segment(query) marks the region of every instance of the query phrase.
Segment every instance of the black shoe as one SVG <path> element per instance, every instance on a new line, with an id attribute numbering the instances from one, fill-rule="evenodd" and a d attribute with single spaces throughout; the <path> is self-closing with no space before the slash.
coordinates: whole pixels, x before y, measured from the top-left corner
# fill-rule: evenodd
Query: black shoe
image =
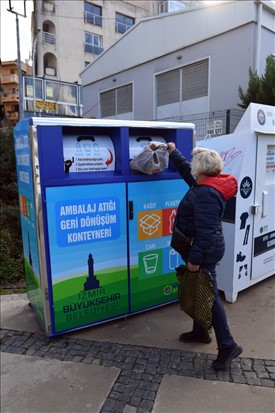
<path id="1" fill-rule="evenodd" d="M 236 343 L 229 347 L 222 347 L 218 352 L 218 356 L 216 360 L 212 362 L 212 365 L 213 369 L 218 370 L 222 370 L 226 369 L 233 359 L 237 358 L 242 352 L 243 350 L 241 346 L 238 346 Z"/>
<path id="2" fill-rule="evenodd" d="M 207 333 L 209 332 L 205 332 L 205 334 L 200 334 L 196 333 L 193 331 L 185 333 L 184 333 L 179 336 L 179 340 L 182 342 L 197 342 L 209 344 L 212 340 L 211 336 Z"/>

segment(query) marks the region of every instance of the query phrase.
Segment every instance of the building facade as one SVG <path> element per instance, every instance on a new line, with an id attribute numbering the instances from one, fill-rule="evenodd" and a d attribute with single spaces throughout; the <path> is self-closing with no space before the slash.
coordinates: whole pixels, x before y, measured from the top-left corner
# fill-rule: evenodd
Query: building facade
<path id="1" fill-rule="evenodd" d="M 1 89 L 0 93 L 1 105 L 1 119 L 7 126 L 12 126 L 16 124 L 19 118 L 19 88 L 18 71 L 17 60 L 13 61 L 5 61 L 0 63 L 1 73 Z M 21 62 L 22 75 L 32 75 L 32 67 L 25 63 Z"/>
<path id="2" fill-rule="evenodd" d="M 136 2 L 115 2 L 118 3 L 123 3 L 115 8 L 113 2 L 99 1 L 74 1 L 38 0 L 34 2 L 33 27 L 33 39 L 37 38 L 35 65 L 36 76 L 45 76 L 53 79 L 71 82 L 80 82 L 79 74 L 81 70 L 95 59 L 112 42 L 116 41 L 135 21 L 139 17 L 144 17 L 150 15 L 150 8 L 145 1 L 138 2 L 139 6 L 134 6 L 131 4 Z"/>
<path id="3" fill-rule="evenodd" d="M 52 79 L 68 82 L 82 82 L 79 75 L 82 70 L 96 59 L 103 51 L 107 49 L 142 19 L 160 13 L 168 13 L 180 9 L 193 7 L 201 1 L 142 1 L 80 0 L 35 0 L 32 22 L 35 69 L 36 76 L 41 77 L 45 76 Z"/>
<path id="4" fill-rule="evenodd" d="M 239 109 L 238 87 L 247 88 L 249 67 L 263 75 L 267 56 L 275 53 L 275 7 L 270 2 L 260 1 L 230 1 L 148 18 L 139 22 L 116 43 L 101 55 L 82 72 L 83 98 L 84 117 L 148 120 L 185 120 L 192 121 L 192 117 L 200 113 L 212 113 L 220 110 Z M 220 127 L 221 135 L 225 128 L 225 122 Z"/>

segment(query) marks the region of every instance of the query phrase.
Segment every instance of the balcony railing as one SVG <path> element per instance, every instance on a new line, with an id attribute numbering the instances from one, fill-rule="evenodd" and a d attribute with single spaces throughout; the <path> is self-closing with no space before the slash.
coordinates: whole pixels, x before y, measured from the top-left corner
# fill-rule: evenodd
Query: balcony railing
<path id="1" fill-rule="evenodd" d="M 18 84 L 18 76 L 14 74 L 10 75 L 7 75 L 1 76 L 1 82 L 2 84 L 9 83 L 14 83 Z"/>
<path id="2" fill-rule="evenodd" d="M 88 43 L 85 42 L 84 45 L 84 50 L 86 53 L 90 53 L 98 55 L 104 51 L 103 47 L 96 45 Z"/>
<path id="3" fill-rule="evenodd" d="M 10 111 L 12 112 L 8 112 L 8 117 L 10 121 L 17 121 L 18 119 L 18 112 L 16 112 Z"/>
<path id="4" fill-rule="evenodd" d="M 85 23 L 87 23 L 95 25 L 102 27 L 102 17 L 98 15 L 94 14 L 90 12 L 85 11 L 84 14 L 84 19 Z"/>
<path id="5" fill-rule="evenodd" d="M 48 75 L 52 76 L 56 76 L 56 68 L 54 67 L 46 66 L 45 69 L 45 74 Z"/>
<path id="6" fill-rule="evenodd" d="M 2 96 L 2 103 L 15 102 L 13 103 L 17 102 L 18 104 L 19 99 L 19 95 L 17 94 L 9 94 L 6 96 Z"/>
<path id="7" fill-rule="evenodd" d="M 132 27 L 134 25 L 127 25 L 123 23 L 119 22 L 116 22 L 115 25 L 115 31 L 119 33 L 124 33 Z"/>
<path id="8" fill-rule="evenodd" d="M 43 32 L 43 43 L 52 44 L 54 45 L 56 41 L 56 36 L 54 34 L 47 32 Z"/>

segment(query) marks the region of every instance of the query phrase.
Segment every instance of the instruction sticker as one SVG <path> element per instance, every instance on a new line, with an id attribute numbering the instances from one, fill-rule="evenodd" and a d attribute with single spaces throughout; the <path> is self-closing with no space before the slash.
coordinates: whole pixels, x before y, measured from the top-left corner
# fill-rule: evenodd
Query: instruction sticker
<path id="1" fill-rule="evenodd" d="M 77 135 L 73 136 L 64 136 L 63 141 L 64 167 L 65 172 L 90 172 L 115 171 L 115 153 L 113 144 L 111 138 L 105 135 Z"/>

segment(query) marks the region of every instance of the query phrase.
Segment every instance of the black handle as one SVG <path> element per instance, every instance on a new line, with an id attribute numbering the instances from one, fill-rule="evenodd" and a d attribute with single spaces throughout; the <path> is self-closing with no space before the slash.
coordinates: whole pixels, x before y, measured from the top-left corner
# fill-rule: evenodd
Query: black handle
<path id="1" fill-rule="evenodd" d="M 152 138 L 148 136 L 149 137 L 137 137 L 136 140 L 137 142 L 144 141 L 152 141 Z"/>
<path id="2" fill-rule="evenodd" d="M 95 142 L 95 140 L 94 136 L 79 136 L 77 139 L 78 143 L 79 142 L 83 140 L 88 140 L 94 142 Z"/>
<path id="3" fill-rule="evenodd" d="M 133 201 L 129 201 L 129 220 L 133 220 L 134 216 L 133 203 Z"/>

